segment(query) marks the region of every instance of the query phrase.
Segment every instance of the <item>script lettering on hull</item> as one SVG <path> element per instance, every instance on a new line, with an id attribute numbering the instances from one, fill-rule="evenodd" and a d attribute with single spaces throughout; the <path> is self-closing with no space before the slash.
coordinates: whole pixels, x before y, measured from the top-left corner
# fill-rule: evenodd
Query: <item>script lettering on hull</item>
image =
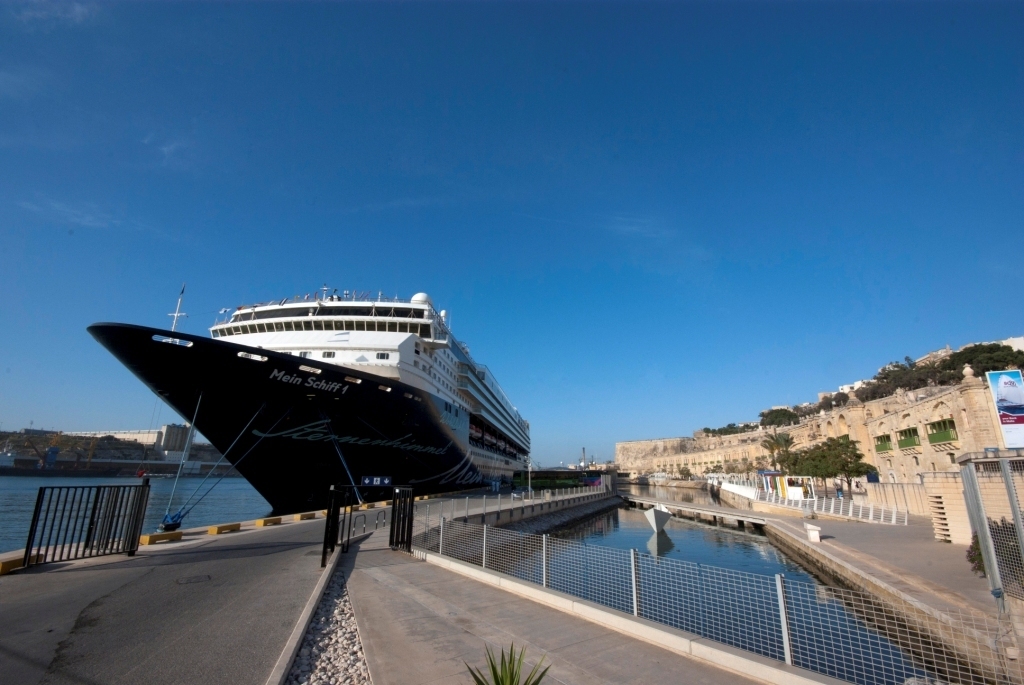
<path id="1" fill-rule="evenodd" d="M 350 444 L 355 445 L 389 447 L 421 453 L 439 455 L 446 454 L 451 445 L 451 441 L 442 448 L 419 445 L 414 442 L 405 442 L 412 434 L 395 439 L 379 439 L 363 438 L 356 436 L 339 436 L 333 435 L 329 427 L 330 419 L 324 419 L 283 431 L 270 433 L 264 433 L 254 429 L 251 434 L 261 438 L 287 438 L 312 442 L 332 440 L 340 444 Z"/>

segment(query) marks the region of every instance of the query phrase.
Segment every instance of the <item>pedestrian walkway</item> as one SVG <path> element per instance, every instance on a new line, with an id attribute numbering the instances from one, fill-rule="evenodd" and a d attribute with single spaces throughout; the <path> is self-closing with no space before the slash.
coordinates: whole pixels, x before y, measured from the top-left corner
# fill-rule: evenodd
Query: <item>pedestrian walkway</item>
<path id="1" fill-rule="evenodd" d="M 995 601 L 989 592 L 987 580 L 973 573 L 966 558 L 966 547 L 936 541 L 929 519 L 913 516 L 907 526 L 882 526 L 865 523 L 817 519 L 811 522 L 821 528 L 821 542 L 813 545 L 818 549 L 926 604 L 941 611 L 957 610 L 983 613 L 990 616 L 996 613 Z M 808 540 L 802 523 L 807 520 L 772 517 L 768 527 L 783 530 L 800 540 Z"/>
<path id="2" fill-rule="evenodd" d="M 496 651 L 513 643 L 528 650 L 526 660 L 531 668 L 542 656 L 551 667 L 545 682 L 572 684 L 623 684 L 694 683 L 724 685 L 750 685 L 751 680 L 660 648 L 546 606 L 522 598 L 387 548 L 387 536 L 382 530 L 361 543 L 347 586 L 374 685 L 445 683 L 473 683 L 463 662 L 479 667 L 485 664 L 485 647 Z"/>

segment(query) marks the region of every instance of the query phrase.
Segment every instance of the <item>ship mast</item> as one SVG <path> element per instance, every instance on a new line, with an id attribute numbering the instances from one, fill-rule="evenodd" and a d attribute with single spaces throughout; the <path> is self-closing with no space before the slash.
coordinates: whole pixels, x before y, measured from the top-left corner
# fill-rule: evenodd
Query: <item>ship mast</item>
<path id="1" fill-rule="evenodd" d="M 185 285 L 184 282 L 177 301 L 176 309 L 174 313 L 168 314 L 168 316 L 172 317 L 172 326 L 171 330 L 173 333 L 176 329 L 176 326 L 180 317 L 187 317 L 188 315 L 180 311 L 184 292 L 185 290 Z"/>

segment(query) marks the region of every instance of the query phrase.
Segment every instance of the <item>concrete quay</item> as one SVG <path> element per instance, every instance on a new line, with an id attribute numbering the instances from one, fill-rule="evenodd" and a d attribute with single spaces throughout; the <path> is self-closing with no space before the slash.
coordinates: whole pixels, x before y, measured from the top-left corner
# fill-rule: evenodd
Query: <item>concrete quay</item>
<path id="1" fill-rule="evenodd" d="M 183 541 L 141 547 L 135 557 L 113 556 L 33 567 L 1 577 L 0 585 L 0 681 L 7 683 L 107 683 L 248 683 L 264 685 L 322 575 L 319 562 L 324 522 L 321 518 L 223 534 L 205 536 L 206 528 L 187 532 Z"/>
<path id="2" fill-rule="evenodd" d="M 618 497 L 615 492 L 601 488 L 580 487 L 534 493 L 533 497 L 514 496 L 508 493 L 498 495 L 439 497 L 415 502 L 415 519 L 435 525 L 442 516 L 447 520 L 467 521 L 471 523 L 502 526 L 599 501 Z"/>

